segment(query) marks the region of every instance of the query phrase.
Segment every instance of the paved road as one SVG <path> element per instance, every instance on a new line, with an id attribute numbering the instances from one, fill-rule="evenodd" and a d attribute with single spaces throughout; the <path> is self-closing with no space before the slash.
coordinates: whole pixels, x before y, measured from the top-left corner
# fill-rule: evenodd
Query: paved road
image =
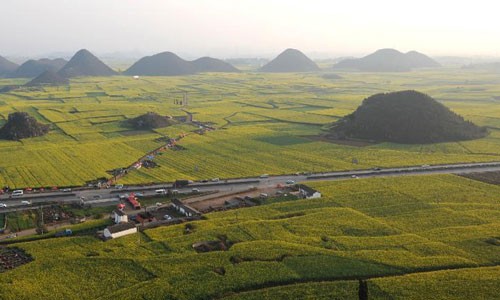
<path id="1" fill-rule="evenodd" d="M 190 193 L 194 187 L 201 192 L 217 190 L 220 192 L 234 192 L 246 190 L 252 187 L 262 187 L 275 186 L 278 184 L 284 184 L 288 181 L 299 182 L 304 182 L 318 180 L 337 180 L 356 177 L 361 178 L 396 176 L 421 175 L 430 174 L 453 174 L 479 172 L 494 171 L 500 171 L 500 162 L 491 162 L 489 163 L 470 163 L 447 165 L 421 166 L 398 168 L 391 168 L 348 171 L 293 175 L 271 176 L 264 178 L 260 177 L 241 179 L 232 179 L 216 182 L 195 182 L 186 187 L 177 189 L 179 193 Z M 146 186 L 130 186 L 120 190 L 114 189 L 96 189 L 92 190 L 86 189 L 76 189 L 70 192 L 48 192 L 41 194 L 26 194 L 22 196 L 14 198 L 9 198 L 9 195 L 0 195 L 0 202 L 6 204 L 8 208 L 0 208 L 0 210 L 5 212 L 15 210 L 28 209 L 32 206 L 37 206 L 53 202 L 79 202 L 83 196 L 85 203 L 96 205 L 111 205 L 119 202 L 119 196 L 125 194 L 132 192 L 140 192 L 147 196 L 154 195 L 156 189 L 171 189 L 171 183 Z M 22 201 L 30 201 L 32 204 L 26 204 Z"/>

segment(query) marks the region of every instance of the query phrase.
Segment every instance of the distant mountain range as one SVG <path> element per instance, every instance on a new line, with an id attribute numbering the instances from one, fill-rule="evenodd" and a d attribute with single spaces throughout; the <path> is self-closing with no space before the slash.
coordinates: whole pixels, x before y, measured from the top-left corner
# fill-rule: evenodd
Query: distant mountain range
<path id="1" fill-rule="evenodd" d="M 289 48 L 284 51 L 275 58 L 261 68 L 260 69 L 261 72 L 309 72 L 320 71 L 320 68 L 309 58 L 299 50 Z"/>
<path id="2" fill-rule="evenodd" d="M 191 61 L 184 60 L 172 52 L 164 52 L 141 58 L 121 74 L 115 71 L 86 49 L 81 49 L 68 61 L 61 59 L 48 59 L 28 60 L 20 66 L 0 56 L 0 77 L 25 78 L 33 78 L 47 71 L 57 72 L 60 77 L 67 78 L 85 76 L 110 76 L 123 74 L 133 76 L 137 75 L 146 76 L 175 76 L 195 74 L 201 72 L 242 72 L 228 62 L 241 62 L 242 59 L 229 60 L 225 61 L 209 57 L 204 57 Z M 425 55 L 415 51 L 403 53 L 393 49 L 381 49 L 365 57 L 356 59 L 344 59 L 334 65 L 333 69 L 342 69 L 375 72 L 393 72 L 409 71 L 415 68 L 432 67 L 440 67 L 439 63 Z M 314 72 L 321 71 L 317 64 L 300 51 L 296 49 L 287 49 L 257 70 L 261 72 Z M 255 64 L 260 64 L 266 60 L 251 60 Z M 55 77 L 51 75 L 46 77 Z"/>
<path id="3" fill-rule="evenodd" d="M 394 49 L 381 49 L 363 58 L 353 59 L 348 59 L 341 61 L 333 66 L 334 69 L 343 69 L 372 72 L 401 72 L 410 71 L 416 68 L 427 68 L 440 67 L 440 64 L 431 58 L 421 53 L 414 51 L 403 53 Z"/>

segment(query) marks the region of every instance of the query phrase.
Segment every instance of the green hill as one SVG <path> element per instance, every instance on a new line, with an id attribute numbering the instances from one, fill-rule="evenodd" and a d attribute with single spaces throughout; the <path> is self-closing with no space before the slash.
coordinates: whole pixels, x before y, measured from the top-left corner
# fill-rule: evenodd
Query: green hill
<path id="1" fill-rule="evenodd" d="M 62 59 L 40 59 L 38 60 L 29 60 L 24 63 L 14 72 L 9 76 L 15 78 L 33 78 L 38 76 L 46 71 L 58 72 L 67 62 L 66 60 Z"/>
<path id="2" fill-rule="evenodd" d="M 177 76 L 194 74 L 200 72 L 239 72 L 239 70 L 232 66 L 232 65 L 221 60 L 208 57 L 204 57 L 191 61 L 186 61 L 175 54 L 171 52 L 163 52 L 151 56 L 143 57 L 123 73 L 129 75 L 156 76 Z"/>
<path id="3" fill-rule="evenodd" d="M 0 139 L 17 140 L 45 135 L 49 130 L 49 125 L 45 125 L 38 122 L 36 119 L 25 112 L 16 112 L 9 114 L 7 122 L 4 125 L 0 130 Z"/>
<path id="4" fill-rule="evenodd" d="M 24 85 L 27 86 L 42 86 L 47 85 L 51 86 L 64 85 L 69 84 L 69 80 L 68 79 L 61 76 L 57 73 L 53 71 L 47 70 L 29 82 Z"/>
<path id="5" fill-rule="evenodd" d="M 0 78 L 3 77 L 5 77 L 9 75 L 15 71 L 19 66 L 16 64 L 8 60 L 1 56 L 0 57 Z"/>
<path id="6" fill-rule="evenodd" d="M 196 73 L 196 68 L 190 63 L 184 60 L 172 52 L 163 52 L 151 56 L 143 57 L 123 73 L 126 75 L 157 76 L 166 76 L 187 75 Z"/>
<path id="7" fill-rule="evenodd" d="M 110 76 L 118 74 L 105 64 L 90 52 L 86 49 L 82 49 L 77 52 L 63 68 L 58 71 L 59 75 L 66 77 L 95 76 Z"/>
<path id="8" fill-rule="evenodd" d="M 175 124 L 175 121 L 171 118 L 164 116 L 158 114 L 153 112 L 149 112 L 147 113 L 132 119 L 127 120 L 128 124 L 136 129 L 150 129 L 166 127 Z"/>
<path id="9" fill-rule="evenodd" d="M 230 73 L 236 72 L 240 72 L 240 70 L 239 70 L 230 64 L 221 60 L 209 57 L 202 57 L 191 62 L 195 67 L 198 73 L 199 72 L 232 72 Z"/>
<path id="10" fill-rule="evenodd" d="M 309 72 L 320 71 L 320 68 L 309 58 L 300 51 L 296 49 L 287 49 L 284 51 L 271 61 L 265 65 L 259 70 L 262 72 Z"/>
<path id="11" fill-rule="evenodd" d="M 331 128 L 332 135 L 337 138 L 350 138 L 410 144 L 421 144 L 475 139 L 483 137 L 487 134 L 486 129 L 475 125 L 450 110 L 446 107 L 429 96 L 416 91 L 401 91 L 392 93 L 378 94 L 366 98 L 356 111 L 333 124 Z"/>
<path id="12" fill-rule="evenodd" d="M 356 59 L 347 59 L 339 62 L 332 67 L 335 69 L 347 69 L 371 72 L 400 72 L 409 71 L 415 68 L 425 68 L 438 67 L 441 65 L 429 57 L 421 53 L 415 51 L 411 51 L 407 53 L 403 53 L 394 49 L 380 49 L 373 53 L 362 58 Z"/>

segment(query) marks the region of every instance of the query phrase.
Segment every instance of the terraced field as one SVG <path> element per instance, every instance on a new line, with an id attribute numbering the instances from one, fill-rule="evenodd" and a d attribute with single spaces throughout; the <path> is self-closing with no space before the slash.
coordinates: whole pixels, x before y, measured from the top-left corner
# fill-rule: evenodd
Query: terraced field
<path id="1" fill-rule="evenodd" d="M 321 199 L 288 201 L 250 208 L 207 214 L 205 220 L 190 222 L 191 232 L 185 233 L 186 224 L 150 229 L 138 234 L 106 242 L 83 236 L 15 244 L 31 254 L 35 261 L 0 275 L 0 299 L 43 298 L 62 299 L 202 299 L 358 299 L 358 279 L 366 280 L 370 299 L 492 299 L 498 298 L 500 282 L 500 187 L 452 175 L 427 176 L 380 178 L 313 183 L 325 196 Z M 232 245 L 229 250 L 198 253 L 192 249 L 192 243 L 220 239 Z"/>
<path id="2" fill-rule="evenodd" d="M 147 152 L 160 146 L 159 137 L 175 137 L 182 133 L 189 135 L 178 143 L 188 150 L 170 151 L 155 158 L 161 168 L 137 170 L 121 180 L 125 184 L 171 181 L 180 178 L 195 179 L 252 176 L 264 173 L 272 174 L 365 168 L 376 166 L 397 166 L 474 161 L 500 160 L 500 80 L 496 74 L 455 69 L 444 69 L 437 71 L 421 71 L 402 74 L 341 73 L 342 79 L 326 79 L 320 74 L 206 74 L 178 77 L 146 77 L 138 79 L 123 77 L 73 79 L 69 87 L 47 87 L 35 89 L 23 89 L 0 94 L 0 125 L 13 111 L 28 111 L 41 122 L 51 124 L 52 130 L 47 136 L 23 140 L 19 142 L 0 141 L 0 184 L 15 187 L 66 186 L 81 185 L 90 180 L 103 177 L 110 178 L 109 170 L 130 165 Z M 490 135 L 480 140 L 429 145 L 401 145 L 386 143 L 357 147 L 335 144 L 312 138 L 323 131 L 325 125 L 353 111 L 365 97 L 375 93 L 413 88 L 428 93 L 472 121 L 490 128 Z M 211 123 L 218 129 L 201 135 L 192 132 L 199 128 L 188 124 L 179 124 L 171 127 L 149 131 L 137 131 L 127 127 L 123 121 L 149 111 L 176 116 L 186 116 L 184 109 L 193 114 L 195 120 Z M 189 97 L 189 106 L 183 107 L 174 103 L 183 99 L 185 92 Z M 0 86 L 13 82 L 6 79 L 0 81 Z M 353 158 L 357 158 L 358 164 L 353 164 Z"/>

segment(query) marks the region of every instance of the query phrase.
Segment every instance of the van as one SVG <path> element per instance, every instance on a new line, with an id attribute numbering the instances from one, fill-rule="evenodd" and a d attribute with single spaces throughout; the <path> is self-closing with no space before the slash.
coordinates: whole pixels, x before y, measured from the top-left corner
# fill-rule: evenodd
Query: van
<path id="1" fill-rule="evenodd" d="M 157 189 L 156 191 L 155 189 L 155 194 L 163 195 L 167 194 L 167 190 L 165 189 Z"/>
<path id="2" fill-rule="evenodd" d="M 14 197 L 18 196 L 22 196 L 24 194 L 23 190 L 15 190 L 12 192 L 12 196 Z"/>

